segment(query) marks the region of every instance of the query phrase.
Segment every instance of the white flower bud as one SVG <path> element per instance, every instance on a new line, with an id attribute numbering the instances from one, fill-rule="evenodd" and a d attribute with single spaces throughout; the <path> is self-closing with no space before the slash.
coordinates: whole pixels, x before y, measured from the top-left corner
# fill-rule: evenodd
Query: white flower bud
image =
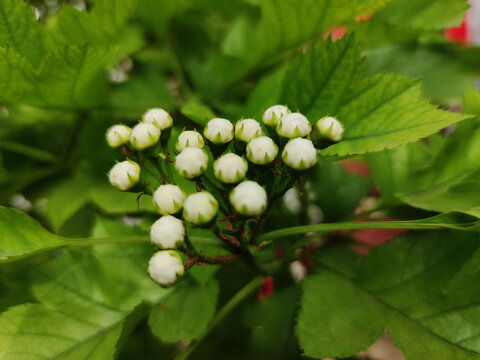
<path id="1" fill-rule="evenodd" d="M 187 147 L 180 152 L 176 157 L 175 162 L 175 168 L 183 178 L 192 179 L 197 177 L 201 175 L 206 171 L 208 164 L 208 157 L 205 151 L 201 149 L 191 147 Z"/>
<path id="2" fill-rule="evenodd" d="M 127 143 L 128 143 L 130 136 L 131 132 L 130 128 L 124 125 L 114 125 L 107 130 L 106 135 L 106 139 L 109 146 L 113 148 L 116 148 Z"/>
<path id="3" fill-rule="evenodd" d="M 151 124 L 143 123 L 138 123 L 132 130 L 130 137 L 130 142 L 135 150 L 140 151 L 157 144 L 159 140 L 161 131 L 155 126 Z"/>
<path id="4" fill-rule="evenodd" d="M 307 273 L 307 270 L 301 261 L 297 260 L 292 262 L 291 262 L 289 267 L 291 275 L 295 283 L 301 283 L 304 279 Z"/>
<path id="5" fill-rule="evenodd" d="M 343 136 L 344 129 L 341 123 L 337 119 L 333 117 L 327 116 L 317 121 L 316 126 L 319 132 L 322 136 L 331 140 L 337 142 L 341 140 Z"/>
<path id="6" fill-rule="evenodd" d="M 268 126 L 276 126 L 281 118 L 285 115 L 289 113 L 290 113 L 290 111 L 286 106 L 280 105 L 274 105 L 267 109 L 264 114 L 262 119 L 263 119 L 264 124 Z"/>
<path id="7" fill-rule="evenodd" d="M 170 184 L 166 184 L 158 187 L 154 193 L 152 198 L 154 206 L 159 213 L 163 215 L 172 214 L 176 213 L 182 209 L 185 198 L 185 193 L 176 185 Z"/>
<path id="8" fill-rule="evenodd" d="M 267 204 L 267 195 L 265 189 L 256 182 L 247 180 L 239 184 L 231 191 L 229 196 L 230 202 L 236 211 L 243 216 L 259 216 L 266 210 Z"/>
<path id="9" fill-rule="evenodd" d="M 151 278 L 162 287 L 167 287 L 172 285 L 177 282 L 180 277 L 184 274 L 184 267 L 182 259 L 180 255 L 176 251 L 170 250 L 163 250 L 155 253 L 152 257 L 149 262 L 148 271 Z"/>
<path id="10" fill-rule="evenodd" d="M 317 156 L 317 151 L 311 141 L 307 139 L 301 138 L 296 138 L 290 140 L 286 145 L 283 151 L 282 155 L 282 159 L 285 164 L 296 170 L 305 170 L 310 168 L 316 164 L 318 159 Z"/>
<path id="11" fill-rule="evenodd" d="M 118 189 L 122 191 L 128 190 L 134 186 L 139 182 L 140 176 L 140 167 L 136 162 L 129 160 L 125 160 L 127 161 L 120 162 L 114 165 L 114 167 L 110 170 L 109 175 L 109 179 L 111 184 Z"/>
<path id="12" fill-rule="evenodd" d="M 187 130 L 189 131 L 184 131 L 178 136 L 177 141 L 175 147 L 178 153 L 179 152 L 188 147 L 193 147 L 201 149 L 204 147 L 204 142 L 203 138 L 199 132 L 192 130 Z"/>
<path id="13" fill-rule="evenodd" d="M 172 126 L 173 120 L 169 113 L 162 109 L 158 108 L 154 108 L 147 111 L 143 116 L 143 122 L 149 124 L 155 125 L 157 127 L 161 130 L 164 130 Z"/>
<path id="14" fill-rule="evenodd" d="M 308 135 L 311 131 L 311 126 L 309 122 L 305 116 L 299 113 L 289 113 L 291 114 L 284 115 L 279 121 L 277 125 L 276 130 L 279 135 L 283 137 L 290 138 L 304 137 Z"/>
<path id="15" fill-rule="evenodd" d="M 214 173 L 217 179 L 225 183 L 236 183 L 242 180 L 246 175 L 248 168 L 248 164 L 246 160 L 242 157 L 233 153 L 229 153 L 219 157 L 214 163 Z"/>
<path id="16" fill-rule="evenodd" d="M 253 139 L 257 137 L 262 136 L 262 130 L 259 122 L 253 119 L 244 119 L 237 122 L 235 126 L 235 138 L 244 142 L 248 142 Z"/>
<path id="17" fill-rule="evenodd" d="M 188 196 L 184 204 L 183 217 L 188 221 L 194 224 L 200 225 L 209 223 L 216 215 L 218 211 L 218 203 L 214 196 L 209 193 L 205 191 L 200 191 L 202 192 L 195 193 Z"/>
<path id="18" fill-rule="evenodd" d="M 163 249 L 172 249 L 182 245 L 184 241 L 185 233 L 185 229 L 182 221 L 171 215 L 166 215 L 157 220 L 152 226 L 150 232 L 151 242 Z"/>
<path id="19" fill-rule="evenodd" d="M 278 153 L 278 147 L 271 138 L 265 136 L 261 136 L 250 141 L 247 145 L 246 150 L 246 154 L 249 161 L 258 165 L 265 165 L 273 162 Z"/>
<path id="20" fill-rule="evenodd" d="M 221 118 L 214 118 L 208 122 L 204 130 L 204 136 L 214 144 L 222 144 L 227 143 L 233 140 L 234 135 L 234 131 L 233 124 L 229 120 Z"/>

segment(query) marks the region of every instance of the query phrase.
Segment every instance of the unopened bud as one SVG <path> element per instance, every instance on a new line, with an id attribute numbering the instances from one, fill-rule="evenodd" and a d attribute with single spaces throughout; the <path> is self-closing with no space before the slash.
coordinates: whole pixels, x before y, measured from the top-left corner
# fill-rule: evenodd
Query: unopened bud
<path id="1" fill-rule="evenodd" d="M 299 113 L 291 113 L 283 116 L 279 121 L 277 125 L 276 130 L 279 136 L 292 139 L 290 138 L 304 137 L 308 135 L 311 131 L 311 126 L 309 122 L 305 116 Z"/>
<path id="2" fill-rule="evenodd" d="M 128 143 L 130 136 L 131 132 L 130 128 L 124 125 L 114 125 L 107 130 L 106 135 L 106 139 L 109 146 L 113 148 L 116 148 L 127 143 Z"/>
<path id="3" fill-rule="evenodd" d="M 181 210 L 183 206 L 185 199 L 185 193 L 176 185 L 170 184 L 166 184 L 158 187 L 153 195 L 153 204 L 156 209 L 160 214 L 165 215 L 170 214 L 174 214 Z"/>
<path id="4" fill-rule="evenodd" d="M 176 157 L 175 162 L 175 168 L 179 173 L 183 177 L 189 179 L 193 179 L 200 176 L 206 171 L 208 164 L 208 157 L 205 151 L 201 149 L 191 147 L 187 147 L 180 152 Z"/>
<path id="5" fill-rule="evenodd" d="M 286 145 L 283 151 L 282 155 L 282 159 L 285 164 L 294 169 L 299 171 L 308 169 L 312 167 L 316 164 L 318 160 L 317 155 L 317 151 L 311 141 L 307 139 L 301 138 L 296 138 L 290 140 Z"/>
<path id="6" fill-rule="evenodd" d="M 173 120 L 169 113 L 162 109 L 158 108 L 154 108 L 147 111 L 143 116 L 143 123 L 151 124 L 157 127 L 162 131 L 166 129 L 171 127 L 173 123 Z"/>
<path id="7" fill-rule="evenodd" d="M 166 215 L 157 220 L 152 226 L 150 232 L 151 242 L 155 244 L 162 249 L 172 249 L 180 246 L 183 244 L 185 235 L 185 230 L 183 222 L 175 217 L 170 215 Z"/>
<path id="8" fill-rule="evenodd" d="M 269 126 L 274 127 L 278 124 L 279 120 L 285 115 L 289 113 L 290 113 L 290 111 L 286 106 L 280 105 L 274 105 L 267 109 L 264 114 L 262 119 L 265 125 Z"/>
<path id="9" fill-rule="evenodd" d="M 315 130 L 319 133 L 320 137 L 326 138 L 332 142 L 337 142 L 341 140 L 343 136 L 344 130 L 343 126 L 337 119 L 333 117 L 327 116 L 317 121 Z"/>
<path id="10" fill-rule="evenodd" d="M 210 141 L 215 144 L 224 144 L 230 142 L 234 137 L 234 133 L 233 124 L 229 120 L 221 118 L 214 118 L 208 122 L 204 130 L 204 136 Z"/>
<path id="11" fill-rule="evenodd" d="M 199 132 L 192 130 L 188 130 L 190 131 L 183 131 L 178 137 L 175 147 L 178 153 L 179 152 L 188 147 L 192 147 L 202 149 L 204 146 L 204 142 L 203 138 Z"/>
<path id="12" fill-rule="evenodd" d="M 122 191 L 128 190 L 134 186 L 139 182 L 140 178 L 140 166 L 136 162 L 129 160 L 117 163 L 110 171 L 109 174 L 109 179 L 111 184 L 118 189 Z"/>
<path id="13" fill-rule="evenodd" d="M 225 183 L 236 183 L 240 181 L 245 178 L 248 168 L 248 164 L 246 160 L 242 157 L 233 153 L 229 153 L 219 157 L 214 163 L 214 173 L 216 178 Z"/>
<path id="14" fill-rule="evenodd" d="M 184 265 L 181 257 L 175 250 L 163 250 L 155 253 L 149 261 L 148 271 L 151 278 L 162 287 L 168 287 L 177 282 L 180 277 L 184 274 Z"/>
<path id="15" fill-rule="evenodd" d="M 269 164 L 273 162 L 278 153 L 278 147 L 271 138 L 265 136 L 261 136 L 252 140 L 247 144 L 246 151 L 247 159 L 251 162 L 258 165 L 264 165 Z"/>
<path id="16" fill-rule="evenodd" d="M 201 191 L 188 196 L 184 204 L 184 208 L 183 213 L 184 219 L 194 224 L 201 225 L 208 223 L 214 219 L 218 211 L 218 203 L 214 196 L 209 193 L 205 191 Z"/>
<path id="17" fill-rule="evenodd" d="M 266 210 L 267 204 L 267 195 L 265 189 L 256 182 L 247 180 L 238 185 L 230 192 L 229 199 L 231 204 L 238 213 L 244 216 L 259 216 Z"/>
<path id="18" fill-rule="evenodd" d="M 143 123 L 138 123 L 132 130 L 130 137 L 130 142 L 135 150 L 140 151 L 153 146 L 157 144 L 159 140 L 161 131 L 155 126 L 151 124 Z"/>
<path id="19" fill-rule="evenodd" d="M 248 142 L 253 139 L 262 135 L 262 130 L 259 122 L 253 119 L 242 119 L 236 123 L 235 128 L 235 138 L 239 140 L 244 142 Z"/>

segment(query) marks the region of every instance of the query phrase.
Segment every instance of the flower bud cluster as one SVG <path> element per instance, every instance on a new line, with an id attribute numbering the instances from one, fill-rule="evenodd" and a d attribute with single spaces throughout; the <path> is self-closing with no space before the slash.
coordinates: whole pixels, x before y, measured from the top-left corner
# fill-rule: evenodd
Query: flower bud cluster
<path id="1" fill-rule="evenodd" d="M 254 119 L 241 119 L 235 123 L 223 118 L 210 119 L 201 133 L 195 130 L 184 130 L 177 137 L 173 151 L 157 154 L 158 146 L 173 123 L 172 117 L 163 109 L 152 109 L 146 112 L 142 121 L 131 129 L 123 125 L 115 125 L 108 130 L 106 136 L 108 144 L 112 147 L 127 146 L 138 152 L 149 149 L 142 158 L 155 164 L 152 158 L 156 159 L 158 172 L 162 172 L 162 165 L 157 163 L 159 158 L 166 160 L 163 167 L 176 171 L 166 180 L 160 177 L 158 186 L 148 191 L 141 179 L 141 166 L 130 159 L 116 164 L 109 173 L 110 182 L 120 190 L 143 191 L 151 194 L 155 211 L 162 216 L 152 224 L 150 231 L 151 242 L 159 249 L 150 260 L 148 270 L 151 278 L 163 287 L 174 285 L 189 266 L 193 247 L 189 239 L 187 230 L 193 227 L 214 228 L 218 230 L 217 215 L 221 212 L 227 219 L 236 218 L 251 221 L 260 221 L 270 206 L 269 201 L 276 197 L 273 174 L 287 176 L 282 189 L 282 195 L 301 174 L 314 166 L 318 160 L 318 149 L 326 144 L 340 141 L 343 135 L 343 125 L 333 117 L 326 117 L 319 120 L 312 126 L 308 119 L 299 112 L 292 112 L 284 105 L 274 105 L 265 111 L 261 123 Z M 192 193 L 185 184 L 189 181 L 195 182 L 198 191 Z M 185 267 L 179 251 L 188 254 L 190 259 Z"/>

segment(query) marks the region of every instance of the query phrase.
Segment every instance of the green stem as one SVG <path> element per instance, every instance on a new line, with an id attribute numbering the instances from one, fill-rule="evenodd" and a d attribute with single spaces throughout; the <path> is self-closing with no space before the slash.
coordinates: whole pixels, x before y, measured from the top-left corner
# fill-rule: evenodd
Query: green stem
<path id="1" fill-rule="evenodd" d="M 58 163 L 59 159 L 52 154 L 46 151 L 38 149 L 37 148 L 9 141 L 2 140 L 0 143 L 0 148 L 7 151 L 16 153 L 32 159 L 48 163 Z"/>
<path id="2" fill-rule="evenodd" d="M 184 360 L 188 358 L 195 350 L 205 339 L 213 329 L 217 325 L 239 304 L 258 288 L 261 284 L 262 278 L 258 277 L 255 277 L 241 289 L 220 309 L 211 323 L 207 329 L 199 339 L 193 342 L 188 346 L 186 350 L 181 353 L 175 360 Z"/>
<path id="3" fill-rule="evenodd" d="M 427 218 L 427 219 L 407 221 L 381 221 L 359 222 L 349 222 L 333 223 L 299 226 L 276 230 L 264 234 L 259 237 L 258 240 L 263 242 L 277 238 L 288 236 L 313 232 L 323 232 L 345 230 L 372 229 L 421 229 L 425 230 L 432 229 L 444 229 L 467 230 L 477 230 L 478 225 L 476 221 L 465 223 L 453 223 L 428 221 L 437 217 Z"/>

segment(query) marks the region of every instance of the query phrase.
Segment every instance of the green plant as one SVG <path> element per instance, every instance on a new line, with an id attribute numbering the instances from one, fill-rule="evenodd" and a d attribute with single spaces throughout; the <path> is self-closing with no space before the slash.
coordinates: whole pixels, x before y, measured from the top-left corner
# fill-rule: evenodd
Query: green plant
<path id="1" fill-rule="evenodd" d="M 447 43 L 441 30 L 459 24 L 468 6 L 465 0 L 335 0 L 199 0 L 104 0 L 67 2 L 2 0 L 0 4 L 0 308 L 0 359 L 105 359 L 210 358 L 247 359 L 352 358 L 387 333 L 407 359 L 480 359 L 480 244 L 479 240 L 480 94 L 469 82 L 479 73 L 477 48 Z M 326 37 L 334 26 L 343 34 L 340 40 Z M 350 172 L 352 166 L 361 166 L 362 174 Z"/>

